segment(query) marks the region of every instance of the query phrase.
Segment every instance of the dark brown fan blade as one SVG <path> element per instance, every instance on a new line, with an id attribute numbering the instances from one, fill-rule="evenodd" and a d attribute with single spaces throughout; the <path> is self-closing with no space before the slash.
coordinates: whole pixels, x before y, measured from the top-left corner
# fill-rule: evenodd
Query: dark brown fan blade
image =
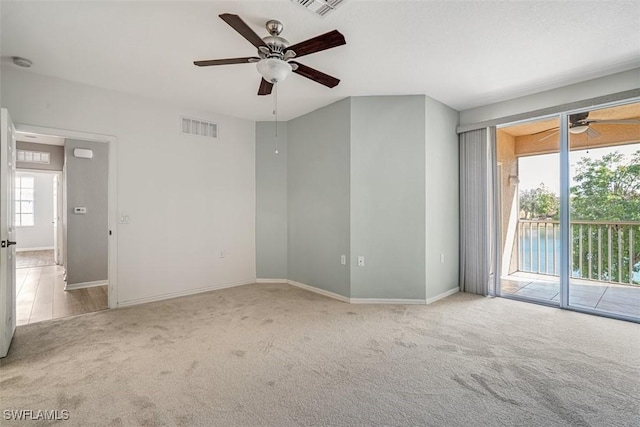
<path id="1" fill-rule="evenodd" d="M 304 65 L 294 61 L 290 61 L 290 64 L 296 64 L 298 67 L 294 72 L 300 75 L 330 88 L 337 86 L 341 80 Z"/>
<path id="2" fill-rule="evenodd" d="M 212 66 L 221 65 L 236 64 L 256 62 L 260 60 L 260 58 L 254 57 L 245 57 L 243 58 L 232 58 L 226 59 L 208 60 L 194 61 L 194 65 L 202 67 L 205 66 Z"/>
<path id="3" fill-rule="evenodd" d="M 335 47 L 346 44 L 344 36 L 338 30 L 334 30 L 327 33 L 310 39 L 296 44 L 287 48 L 287 50 L 292 50 L 296 53 L 296 57 L 299 57 Z"/>
<path id="4" fill-rule="evenodd" d="M 256 47 L 264 46 L 267 47 L 263 40 L 237 15 L 225 13 L 218 16 Z"/>
<path id="5" fill-rule="evenodd" d="M 263 79 L 262 78 L 261 81 L 258 93 L 258 95 L 267 95 L 271 94 L 273 86 L 273 82 L 272 84 Z"/>

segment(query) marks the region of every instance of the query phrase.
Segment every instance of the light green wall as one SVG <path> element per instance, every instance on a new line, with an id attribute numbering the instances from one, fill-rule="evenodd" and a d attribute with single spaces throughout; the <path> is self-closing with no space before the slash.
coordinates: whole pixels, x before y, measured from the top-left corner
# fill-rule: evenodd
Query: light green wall
<path id="1" fill-rule="evenodd" d="M 257 122 L 256 127 L 256 269 L 258 278 L 269 279 L 287 279 L 287 157 L 288 153 L 287 144 L 287 122 L 278 122 L 278 154 L 275 153 L 275 128 L 273 122 Z"/>
<path id="2" fill-rule="evenodd" d="M 340 265 L 340 255 L 349 253 L 349 212 L 350 198 L 349 179 L 350 157 L 350 99 L 345 99 L 290 121 L 288 125 L 288 154 L 287 159 L 288 179 L 288 279 L 341 295 L 349 298 L 349 265 Z"/>
<path id="3" fill-rule="evenodd" d="M 425 299 L 425 96 L 378 96 L 352 98 L 351 121 L 351 297 L 361 298 Z M 365 256 L 365 266 L 357 266 L 357 256 Z"/>
<path id="4" fill-rule="evenodd" d="M 426 300 L 458 287 L 458 142 L 455 130 L 458 120 L 458 112 L 424 95 L 403 96 L 356 97 L 343 100 L 282 124 L 278 134 L 286 143 L 279 156 L 273 154 L 273 123 L 258 123 L 256 129 L 256 219 L 257 277 L 264 279 L 288 279 L 351 298 L 369 298 L 411 300 Z M 365 257 L 365 266 L 357 267 L 358 255 Z M 339 263 L 342 254 L 347 256 L 346 266 Z"/>
<path id="5" fill-rule="evenodd" d="M 458 123 L 458 112 L 451 108 L 429 97 L 426 97 L 425 119 L 426 189 L 426 256 L 425 260 L 426 274 L 426 296 L 428 300 L 458 287 L 459 263 L 459 169 L 458 137 L 455 131 Z"/>

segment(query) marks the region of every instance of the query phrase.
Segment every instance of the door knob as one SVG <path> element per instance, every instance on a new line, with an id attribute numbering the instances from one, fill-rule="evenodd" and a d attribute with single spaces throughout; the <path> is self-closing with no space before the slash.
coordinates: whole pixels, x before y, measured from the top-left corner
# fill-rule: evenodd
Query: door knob
<path id="1" fill-rule="evenodd" d="M 14 241 L 11 241 L 7 240 L 7 247 L 12 246 L 10 245 L 15 245 L 18 243 Z"/>

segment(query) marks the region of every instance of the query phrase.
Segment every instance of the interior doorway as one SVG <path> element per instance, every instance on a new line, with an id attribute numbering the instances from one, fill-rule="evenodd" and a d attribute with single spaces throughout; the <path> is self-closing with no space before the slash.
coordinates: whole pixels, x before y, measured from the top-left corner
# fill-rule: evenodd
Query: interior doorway
<path id="1" fill-rule="evenodd" d="M 108 152 L 104 145 L 96 147 L 89 141 L 68 140 L 57 136 L 17 132 L 16 155 L 16 232 L 17 236 L 16 261 L 16 324 L 20 325 L 102 310 L 109 307 L 108 292 L 107 181 L 107 164 Z M 97 239 L 102 241 L 103 252 L 94 253 L 84 248 L 85 242 L 95 247 Z M 95 158 L 77 157 L 77 147 L 95 154 Z M 101 228 L 101 236 L 87 232 L 84 228 Z M 86 253 L 90 257 L 99 259 L 79 259 L 78 253 Z M 84 270 L 81 265 L 87 264 L 89 268 Z M 87 239 L 77 238 L 85 234 Z M 93 171 L 98 170 L 97 179 Z M 78 247 L 70 248 L 70 243 Z"/>

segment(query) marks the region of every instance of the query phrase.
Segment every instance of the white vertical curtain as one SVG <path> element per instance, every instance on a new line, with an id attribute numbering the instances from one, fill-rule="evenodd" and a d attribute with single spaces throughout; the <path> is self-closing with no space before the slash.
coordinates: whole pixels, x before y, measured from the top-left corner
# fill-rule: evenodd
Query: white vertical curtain
<path id="1" fill-rule="evenodd" d="M 460 134 L 460 276 L 460 291 L 484 295 L 489 293 L 491 251 L 490 238 L 490 209 L 492 202 L 489 186 L 492 170 L 490 162 L 490 152 L 487 137 L 487 129 L 480 129 Z"/>

